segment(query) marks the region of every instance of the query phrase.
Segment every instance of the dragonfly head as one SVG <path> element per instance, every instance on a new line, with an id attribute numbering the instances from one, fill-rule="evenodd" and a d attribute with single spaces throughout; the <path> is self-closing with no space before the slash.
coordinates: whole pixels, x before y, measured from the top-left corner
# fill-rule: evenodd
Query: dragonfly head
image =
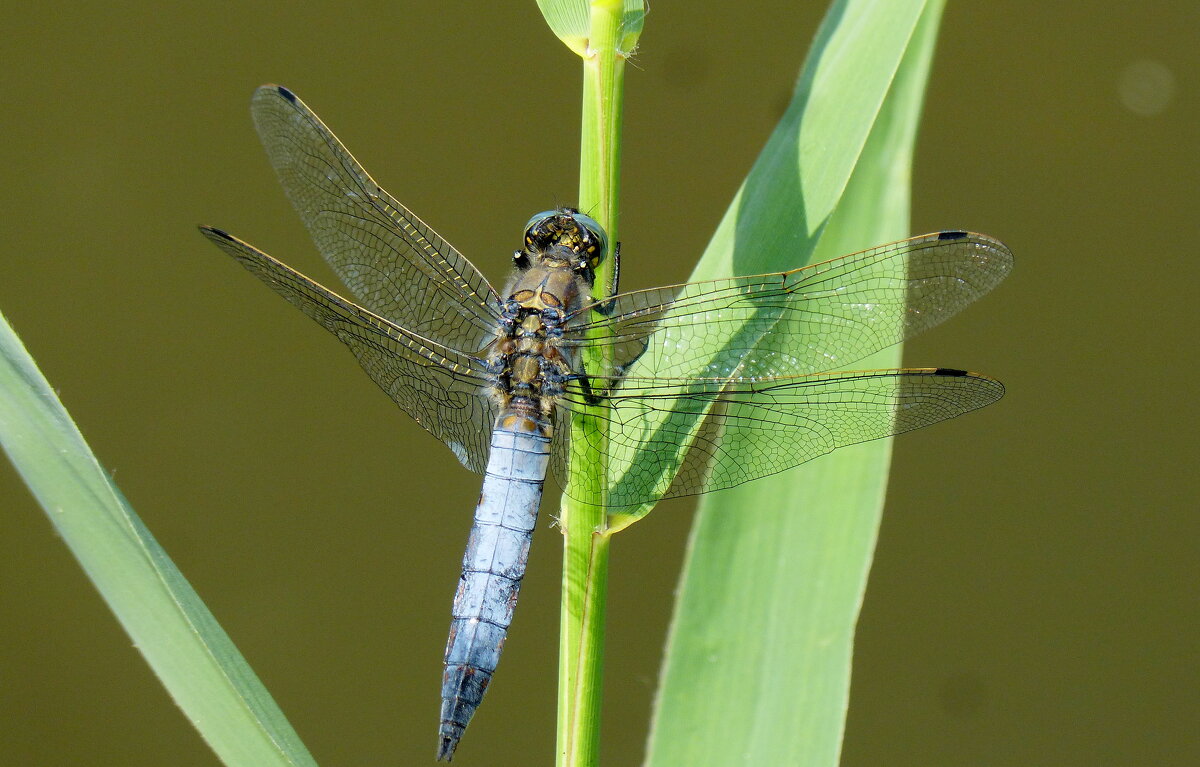
<path id="1" fill-rule="evenodd" d="M 575 272 L 590 274 L 606 256 L 608 249 L 607 235 L 597 221 L 573 208 L 560 208 L 553 210 L 541 212 L 531 218 L 526 226 L 524 236 L 524 254 L 564 258 Z"/>

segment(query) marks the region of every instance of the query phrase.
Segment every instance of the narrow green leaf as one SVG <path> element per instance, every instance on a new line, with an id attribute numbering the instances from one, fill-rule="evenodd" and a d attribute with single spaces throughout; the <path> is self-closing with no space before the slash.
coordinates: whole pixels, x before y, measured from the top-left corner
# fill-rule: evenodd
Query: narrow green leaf
<path id="1" fill-rule="evenodd" d="M 890 441 L 878 441 L 848 448 L 794 470 L 705 498 L 696 521 L 668 644 L 647 759 L 649 765 L 779 764 L 826 767 L 837 764 L 847 707 L 852 639 L 878 528 L 890 454 Z M 787 269 L 851 252 L 907 235 L 912 145 L 943 2 L 880 2 L 849 0 L 834 4 L 814 42 L 792 104 L 730 208 L 693 279 Z M 895 366 L 901 352 L 893 348 L 854 365 L 858 368 Z"/>
<path id="2" fill-rule="evenodd" d="M 636 46 L 642 30 L 645 14 L 644 0 L 538 0 L 538 5 L 548 25 L 557 37 L 570 49 L 583 58 L 589 57 L 589 43 L 593 35 L 592 22 L 593 6 L 604 6 L 621 10 L 622 17 L 617 38 L 617 49 L 623 56 L 631 53 Z"/>
<path id="3" fill-rule="evenodd" d="M 0 315 L 0 443 L 87 574 L 178 705 L 225 764 L 234 767 L 316 765 L 270 696 L 200 599 L 123 498 L 7 322 Z"/>

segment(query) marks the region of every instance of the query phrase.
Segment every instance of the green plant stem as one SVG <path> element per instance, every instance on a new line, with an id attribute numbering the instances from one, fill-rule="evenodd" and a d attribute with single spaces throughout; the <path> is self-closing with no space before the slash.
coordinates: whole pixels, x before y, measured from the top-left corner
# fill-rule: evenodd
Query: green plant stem
<path id="1" fill-rule="evenodd" d="M 610 537 L 603 505 L 580 504 L 564 496 L 560 521 L 564 537 L 564 554 L 559 667 L 557 764 L 561 767 L 589 767 L 598 763 L 605 602 Z M 602 0 L 591 4 L 591 30 L 584 62 L 579 207 L 603 225 L 609 237 L 610 255 L 598 267 L 592 296 L 602 298 L 608 294 L 615 266 L 613 254 L 617 240 L 620 144 L 624 59 L 618 48 L 624 3 L 620 0 Z M 599 413 L 585 413 L 573 420 L 571 439 L 602 446 L 607 442 L 606 421 Z M 600 350 L 586 352 L 583 362 L 586 370 L 608 375 L 613 365 L 607 345 L 596 345 Z M 572 483 L 587 473 L 603 487 L 607 465 L 582 466 L 573 464 L 569 468 Z"/>
<path id="2" fill-rule="evenodd" d="M 592 15 L 592 37 L 588 56 L 584 58 L 583 109 L 581 124 L 581 147 L 579 204 L 581 209 L 593 217 L 605 228 L 612 244 L 618 240 L 619 167 L 620 163 L 620 124 L 623 107 L 624 56 L 617 50 L 623 3 L 618 2 L 594 3 Z M 607 259 L 597 272 L 597 285 L 607 287 L 613 264 L 612 259 Z"/>
<path id="3" fill-rule="evenodd" d="M 604 626 L 610 535 L 583 527 L 566 530 L 566 553 L 572 558 L 565 568 L 564 573 L 575 573 L 576 577 L 564 575 L 559 674 L 558 765 L 562 767 L 578 767 L 598 764 Z"/>

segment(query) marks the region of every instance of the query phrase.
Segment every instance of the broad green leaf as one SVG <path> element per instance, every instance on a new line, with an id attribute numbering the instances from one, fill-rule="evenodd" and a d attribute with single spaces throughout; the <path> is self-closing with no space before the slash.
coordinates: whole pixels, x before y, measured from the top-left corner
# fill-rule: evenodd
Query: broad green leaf
<path id="1" fill-rule="evenodd" d="M 691 279 L 704 280 L 792 269 L 902 237 L 908 223 L 886 228 L 872 212 L 867 228 L 855 221 L 860 238 L 830 238 L 822 236 L 858 162 L 905 53 L 924 2 L 855 1 L 835 3 L 817 35 L 787 111 L 725 215 Z M 664 407 L 629 424 L 637 433 L 697 433 L 707 412 L 680 400 L 675 408 Z M 603 466 L 605 475 L 594 480 L 619 489 L 628 477 L 643 477 L 645 462 L 632 452 Z M 644 362 L 629 369 L 628 376 L 703 377 L 708 364 L 698 356 L 692 369 L 647 370 L 653 355 L 646 355 Z M 657 485 L 658 494 L 666 493 L 690 443 L 681 439 L 673 462 L 663 462 Z M 713 328 L 705 331 L 715 352 L 745 331 L 735 322 L 723 322 L 721 336 Z M 653 502 L 638 507 L 621 509 L 613 527 L 620 528 L 649 512 Z M 901 235 L 874 239 L 875 232 L 897 232 Z"/>
<path id="2" fill-rule="evenodd" d="M 695 523 L 664 664 L 646 763 L 652 766 L 770 764 L 828 767 L 837 764 L 847 706 L 853 629 L 860 608 L 886 487 L 890 442 L 885 440 L 848 448 L 780 475 L 705 497 Z M 906 236 L 912 148 L 942 3 L 847 1 L 835 3 L 815 39 L 791 106 L 728 211 L 693 279 L 788 269 Z M 898 347 L 855 364 L 856 368 L 891 367 L 900 361 Z"/>
<path id="3" fill-rule="evenodd" d="M 0 443 L 95 586 L 183 712 L 227 766 L 246 767 L 316 765 L 289 724 L 223 630 L 120 493 L 6 321 L 0 315 Z"/>

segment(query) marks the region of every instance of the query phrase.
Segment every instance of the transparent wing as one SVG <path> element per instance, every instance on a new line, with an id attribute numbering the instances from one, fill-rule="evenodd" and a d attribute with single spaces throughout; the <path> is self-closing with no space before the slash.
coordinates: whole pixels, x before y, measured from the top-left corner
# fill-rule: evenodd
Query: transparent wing
<path id="1" fill-rule="evenodd" d="M 380 188 L 321 121 L 300 99 L 283 87 L 270 85 L 257 89 L 252 100 L 253 120 L 283 186 L 322 254 L 361 305 L 373 313 L 447 347 L 477 350 L 494 328 L 500 301 L 494 288 L 469 261 L 406 208 Z"/>
<path id="2" fill-rule="evenodd" d="M 890 436 L 936 423 L 993 403 L 1003 395 L 1003 385 L 988 377 L 952 369 L 900 369 L 823 374 L 779 379 L 624 379 L 612 394 L 599 394 L 599 408 L 588 407 L 586 395 L 574 381 L 562 401 L 562 423 L 571 411 L 588 412 L 602 419 L 607 425 L 608 442 L 592 444 L 559 436 L 553 458 L 554 472 L 563 488 L 572 452 L 582 465 L 607 467 L 607 472 L 576 480 L 569 492 L 578 500 L 607 507 L 615 512 L 657 500 L 718 490 L 789 469 L 844 446 Z M 608 485 L 608 497 L 601 496 L 601 483 Z"/>
<path id="3" fill-rule="evenodd" d="M 1013 257 L 1005 245 L 985 235 L 957 231 L 925 235 L 877 247 L 792 271 L 687 284 L 626 293 L 611 298 L 615 308 L 608 317 L 600 317 L 588 307 L 574 314 L 565 337 L 567 344 L 611 344 L 618 370 L 639 363 L 633 374 L 707 378 L 798 376 L 836 370 L 941 323 L 996 286 L 1010 271 Z"/>
<path id="4" fill-rule="evenodd" d="M 480 358 L 448 348 L 385 320 L 344 299 L 254 247 L 222 231 L 201 226 L 202 233 L 227 254 L 347 345 L 374 382 L 403 410 L 436 437 L 447 444 L 467 469 L 482 473 L 486 465 L 489 440 L 495 414 L 491 400 L 483 394 L 487 381 Z"/>

